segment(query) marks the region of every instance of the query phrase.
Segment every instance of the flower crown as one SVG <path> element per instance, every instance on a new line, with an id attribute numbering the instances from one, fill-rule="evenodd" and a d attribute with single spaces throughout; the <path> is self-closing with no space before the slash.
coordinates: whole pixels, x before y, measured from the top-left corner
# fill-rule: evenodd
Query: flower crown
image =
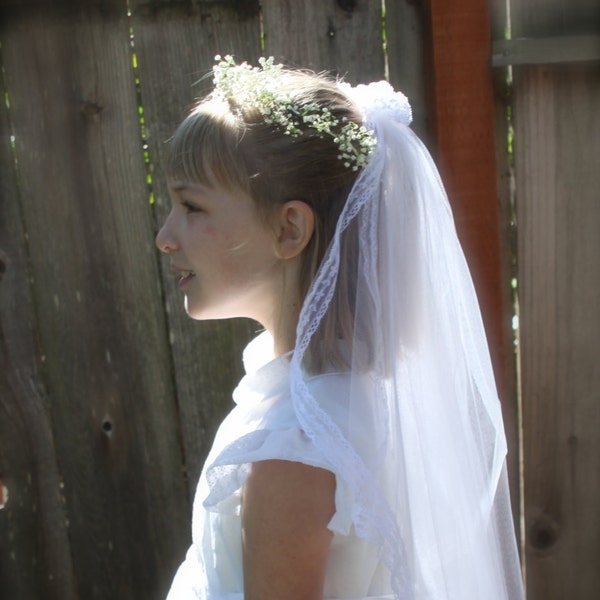
<path id="1" fill-rule="evenodd" d="M 340 152 L 337 158 L 344 161 L 344 166 L 355 171 L 364 166 L 374 150 L 376 142 L 371 132 L 364 127 L 346 118 L 340 119 L 336 118 L 327 107 L 322 107 L 315 103 L 300 105 L 294 103 L 290 93 L 280 90 L 283 73 L 283 65 L 274 63 L 273 57 L 259 59 L 259 67 L 253 67 L 244 62 L 238 65 L 230 54 L 224 57 L 218 55 L 214 58 L 217 62 L 213 69 L 215 93 L 225 100 L 234 98 L 241 103 L 255 107 L 262 115 L 265 123 L 280 127 L 287 136 L 298 137 L 302 135 L 301 125 L 313 128 L 321 138 L 327 135 L 332 137 Z"/>

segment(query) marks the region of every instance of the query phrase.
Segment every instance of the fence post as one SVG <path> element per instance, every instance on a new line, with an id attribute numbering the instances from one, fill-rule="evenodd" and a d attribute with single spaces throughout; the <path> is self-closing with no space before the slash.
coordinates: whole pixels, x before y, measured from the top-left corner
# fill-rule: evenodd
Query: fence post
<path id="1" fill-rule="evenodd" d="M 488 3 L 468 0 L 429 0 L 430 24 L 430 53 L 431 79 L 429 83 L 430 118 L 432 125 L 432 144 L 453 209 L 458 232 L 472 273 L 482 312 L 503 411 L 509 447 L 508 465 L 512 492 L 513 513 L 517 516 L 519 492 L 517 410 L 510 283 L 510 251 L 506 223 L 502 223 L 498 187 L 497 148 L 502 147 L 506 140 L 496 139 L 496 104 L 491 66 L 491 24 Z"/>

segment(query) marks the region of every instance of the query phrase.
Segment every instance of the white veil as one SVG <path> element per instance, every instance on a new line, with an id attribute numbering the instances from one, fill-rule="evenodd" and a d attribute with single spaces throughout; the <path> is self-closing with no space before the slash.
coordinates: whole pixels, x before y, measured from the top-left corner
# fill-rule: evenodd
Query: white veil
<path id="1" fill-rule="evenodd" d="M 305 432 L 331 464 L 340 485 L 344 485 L 353 501 L 350 510 L 355 532 L 375 544 L 389 570 L 396 599 L 427 600 L 521 600 L 523 594 L 505 471 L 506 440 L 483 327 L 470 275 L 458 241 L 450 209 L 440 178 L 427 150 L 410 129 L 410 109 L 406 98 L 384 83 L 341 88 L 363 112 L 366 127 L 373 130 L 378 146 L 354 185 L 338 223 L 334 238 L 304 303 L 297 330 L 297 343 L 291 362 L 291 385 L 294 408 Z M 350 336 L 334 325 L 349 379 L 348 406 L 343 422 L 312 396 L 307 383 L 316 366 L 329 370 L 324 341 L 327 322 L 337 324 L 351 318 Z"/>

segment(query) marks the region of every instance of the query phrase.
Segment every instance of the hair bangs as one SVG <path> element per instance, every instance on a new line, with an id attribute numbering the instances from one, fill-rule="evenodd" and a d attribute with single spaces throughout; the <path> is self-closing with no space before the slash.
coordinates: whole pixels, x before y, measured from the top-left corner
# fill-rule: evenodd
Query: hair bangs
<path id="1" fill-rule="evenodd" d="M 167 177 L 172 180 L 199 183 L 210 187 L 217 184 L 227 189 L 239 189 L 248 193 L 249 189 L 247 169 L 238 148 L 243 132 L 239 124 L 222 108 L 218 110 L 220 102 L 208 101 L 199 104 L 178 127 L 170 143 L 169 156 L 167 166 Z"/>

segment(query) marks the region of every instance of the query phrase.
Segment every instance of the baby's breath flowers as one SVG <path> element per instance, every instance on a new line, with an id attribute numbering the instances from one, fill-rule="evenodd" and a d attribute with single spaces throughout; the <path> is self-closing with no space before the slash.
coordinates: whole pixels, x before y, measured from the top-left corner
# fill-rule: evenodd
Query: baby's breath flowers
<path id="1" fill-rule="evenodd" d="M 327 107 L 321 107 L 314 103 L 299 105 L 294 103 L 290 94 L 281 90 L 281 81 L 283 65 L 274 63 L 273 57 L 259 59 L 259 67 L 254 67 L 244 62 L 238 65 L 230 54 L 224 57 L 218 55 L 214 58 L 217 62 L 213 69 L 215 92 L 225 99 L 235 98 L 238 103 L 253 106 L 259 111 L 266 123 L 278 127 L 287 135 L 298 137 L 302 135 L 301 125 L 314 129 L 321 137 L 330 136 L 339 148 L 338 158 L 344 161 L 344 166 L 355 171 L 364 166 L 373 152 L 376 142 L 371 132 L 363 126 L 345 118 L 341 120 L 335 117 Z"/>

